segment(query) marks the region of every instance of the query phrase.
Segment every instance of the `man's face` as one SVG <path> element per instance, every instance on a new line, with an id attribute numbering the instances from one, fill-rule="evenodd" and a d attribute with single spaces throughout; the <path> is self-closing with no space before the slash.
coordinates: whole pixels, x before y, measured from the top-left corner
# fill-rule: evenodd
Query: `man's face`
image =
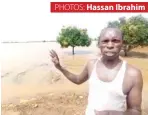
<path id="1" fill-rule="evenodd" d="M 121 36 L 121 34 L 119 34 L 113 30 L 106 30 L 106 33 L 105 31 L 104 35 L 101 36 L 99 45 L 102 55 L 103 56 L 108 59 L 113 59 L 118 56 L 119 56 L 120 51 L 122 47 L 122 41 L 123 43 Z"/>

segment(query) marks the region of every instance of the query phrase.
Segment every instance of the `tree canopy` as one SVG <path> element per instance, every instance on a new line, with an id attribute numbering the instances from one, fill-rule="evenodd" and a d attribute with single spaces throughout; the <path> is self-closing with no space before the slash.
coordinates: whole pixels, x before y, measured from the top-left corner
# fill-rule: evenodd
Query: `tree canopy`
<path id="1" fill-rule="evenodd" d="M 131 50 L 131 49 L 136 47 L 139 46 L 147 46 L 148 44 L 148 19 L 142 16 L 142 15 L 139 15 L 135 16 L 130 17 L 132 18 L 127 19 L 124 17 L 119 18 L 119 19 L 108 23 L 108 27 L 115 27 L 119 28 L 123 31 L 124 39 L 123 37 L 124 41 L 125 49 L 124 48 L 125 54 L 126 55 L 127 55 L 127 51 Z"/>
<path id="2" fill-rule="evenodd" d="M 77 46 L 84 46 L 82 47 L 86 46 L 88 47 L 91 43 L 91 39 L 88 35 L 87 33 L 87 29 L 81 29 L 76 27 L 68 26 L 69 27 L 64 27 L 62 28 L 60 33 L 59 34 L 57 38 L 57 42 L 60 43 L 61 47 L 67 47 L 71 46 L 72 48 L 72 52 L 74 56 L 74 48 Z"/>

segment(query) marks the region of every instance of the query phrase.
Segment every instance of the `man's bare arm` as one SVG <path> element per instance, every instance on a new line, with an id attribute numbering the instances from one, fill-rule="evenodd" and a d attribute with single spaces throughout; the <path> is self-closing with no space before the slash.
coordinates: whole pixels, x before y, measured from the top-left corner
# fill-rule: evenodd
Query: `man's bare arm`
<path id="1" fill-rule="evenodd" d="M 128 108 L 126 112 L 126 115 L 141 115 L 141 109 L 142 97 L 143 81 L 141 71 L 137 69 L 133 69 L 130 73 L 131 74 L 130 76 L 134 78 L 133 86 L 129 93 L 128 92 L 127 99 L 127 106 Z"/>
<path id="2" fill-rule="evenodd" d="M 86 64 L 82 72 L 78 75 L 77 75 L 73 73 L 72 73 L 66 69 L 61 66 L 59 60 L 58 56 L 54 50 L 53 49 L 50 53 L 50 55 L 52 58 L 52 60 L 56 68 L 62 72 L 64 76 L 72 82 L 76 84 L 81 84 L 85 82 L 88 78 L 88 63 Z"/>
<path id="3" fill-rule="evenodd" d="M 64 76 L 72 82 L 76 84 L 81 84 L 85 82 L 88 78 L 88 72 L 87 63 L 84 68 L 80 74 L 78 75 L 77 75 L 73 73 L 72 73 L 66 69 L 62 67 L 59 68 L 59 69 L 64 75 Z"/>

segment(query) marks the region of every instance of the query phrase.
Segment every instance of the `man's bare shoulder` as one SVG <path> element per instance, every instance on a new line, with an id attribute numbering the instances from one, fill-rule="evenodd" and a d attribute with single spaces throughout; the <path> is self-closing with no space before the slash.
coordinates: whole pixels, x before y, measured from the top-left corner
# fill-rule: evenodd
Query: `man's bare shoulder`
<path id="1" fill-rule="evenodd" d="M 99 58 L 95 58 L 93 59 L 89 59 L 87 62 L 87 67 L 90 74 L 91 72 L 94 67 L 94 65 L 98 59 Z"/>
<path id="2" fill-rule="evenodd" d="M 132 64 L 127 64 L 127 69 L 128 75 L 133 76 L 139 76 L 141 74 L 141 70 L 135 66 L 131 65 Z"/>
<path id="3" fill-rule="evenodd" d="M 98 59 L 96 58 L 94 59 L 89 59 L 88 62 L 88 66 L 93 66 L 96 62 Z"/>
<path id="4" fill-rule="evenodd" d="M 127 64 L 127 74 L 129 78 L 130 76 L 130 80 L 131 78 L 134 83 L 141 82 L 141 84 L 143 80 L 142 75 L 142 73 L 140 69 L 137 68 L 137 67 L 130 64 Z"/>
<path id="5" fill-rule="evenodd" d="M 89 59 L 87 63 L 87 68 L 89 75 L 90 76 L 94 67 L 94 65 L 98 59 L 96 58 L 92 59 Z"/>

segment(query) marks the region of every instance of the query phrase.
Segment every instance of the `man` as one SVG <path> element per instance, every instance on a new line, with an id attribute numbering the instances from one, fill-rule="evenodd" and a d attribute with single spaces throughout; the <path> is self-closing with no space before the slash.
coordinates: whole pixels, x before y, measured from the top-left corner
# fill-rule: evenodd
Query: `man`
<path id="1" fill-rule="evenodd" d="M 88 80 L 89 80 L 89 90 L 88 103 L 86 111 L 86 115 L 121 115 L 119 114 L 126 115 L 141 115 L 141 107 L 142 97 L 143 81 L 141 71 L 133 66 L 129 64 L 125 61 L 119 58 L 119 54 L 123 44 L 123 37 L 122 33 L 119 29 L 115 28 L 106 28 L 104 29 L 103 29 L 100 35 L 99 43 L 99 47 L 101 51 L 101 57 L 97 59 L 90 60 L 85 66 L 84 69 L 80 75 L 77 75 L 68 71 L 60 65 L 59 59 L 55 51 L 52 50 L 50 53 L 53 62 L 56 68 L 60 70 L 69 80 L 76 84 L 81 84 Z"/>

